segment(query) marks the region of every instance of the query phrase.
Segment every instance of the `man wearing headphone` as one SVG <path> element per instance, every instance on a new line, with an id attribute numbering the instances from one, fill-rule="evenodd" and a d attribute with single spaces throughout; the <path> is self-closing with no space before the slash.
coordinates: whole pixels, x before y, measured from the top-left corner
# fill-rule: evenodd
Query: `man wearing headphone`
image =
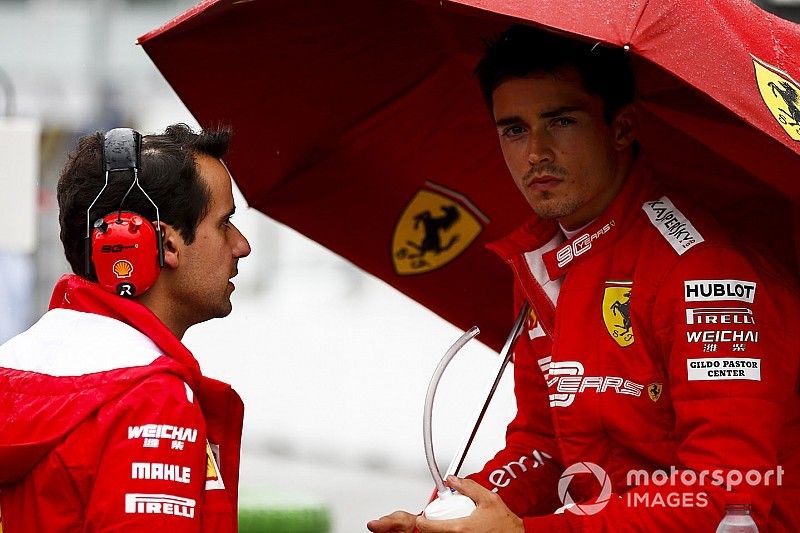
<path id="1" fill-rule="evenodd" d="M 74 274 L 62 276 L 54 290 L 48 312 L 31 328 L 0 347 L 0 508 L 3 533 L 49 531 L 136 531 L 159 525 L 172 532 L 237 531 L 237 491 L 243 404 L 230 385 L 203 376 L 197 361 L 180 340 L 191 325 L 229 315 L 238 260 L 250 254 L 250 244 L 230 220 L 235 210 L 230 174 L 221 159 L 228 149 L 228 131 L 192 132 L 186 125 L 172 125 L 162 134 L 143 137 L 131 129 L 118 129 L 81 138 L 58 182 L 61 240 Z"/>

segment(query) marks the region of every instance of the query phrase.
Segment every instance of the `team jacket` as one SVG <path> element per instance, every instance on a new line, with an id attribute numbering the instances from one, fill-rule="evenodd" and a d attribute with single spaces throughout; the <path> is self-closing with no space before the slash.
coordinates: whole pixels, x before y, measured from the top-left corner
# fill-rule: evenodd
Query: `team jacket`
<path id="1" fill-rule="evenodd" d="M 515 392 L 519 411 L 507 430 L 506 446 L 473 479 L 499 494 L 512 511 L 524 518 L 526 531 L 713 531 L 724 513 L 725 488 L 750 494 L 755 519 L 762 531 L 796 531 L 800 524 L 800 408 L 798 397 L 798 295 L 788 276 L 775 275 L 773 267 L 731 241 L 713 220 L 671 194 L 664 195 L 641 162 L 605 213 L 568 241 L 552 222 L 535 219 L 493 247 L 514 270 L 518 305 L 527 299 L 533 310 L 514 352 Z M 552 514 L 557 508 L 573 502 L 579 505 L 561 514 Z M 737 471 L 754 482 L 736 479 Z"/>
<path id="2" fill-rule="evenodd" d="M 64 276 L 56 286 L 49 311 L 31 328 L 0 347 L 0 506 L 3 533 L 167 531 L 171 533 L 190 532 L 233 532 L 237 530 L 237 489 L 243 406 L 237 394 L 227 384 L 202 376 L 196 359 L 156 316 L 142 305 L 105 292 L 77 276 Z"/>

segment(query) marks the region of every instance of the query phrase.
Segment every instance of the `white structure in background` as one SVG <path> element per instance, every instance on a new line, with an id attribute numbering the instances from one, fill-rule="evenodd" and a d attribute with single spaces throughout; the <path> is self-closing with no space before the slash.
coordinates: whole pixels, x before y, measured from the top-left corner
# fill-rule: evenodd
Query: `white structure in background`
<path id="1" fill-rule="evenodd" d="M 37 246 L 37 199 L 39 184 L 39 150 L 40 128 L 39 121 L 34 119 L 5 117 L 0 119 L 0 206 L 0 259 L 0 344 L 27 328 L 32 322 L 35 291 L 35 274 L 33 266 L 33 255 Z M 5 98 L 12 98 L 8 93 Z"/>

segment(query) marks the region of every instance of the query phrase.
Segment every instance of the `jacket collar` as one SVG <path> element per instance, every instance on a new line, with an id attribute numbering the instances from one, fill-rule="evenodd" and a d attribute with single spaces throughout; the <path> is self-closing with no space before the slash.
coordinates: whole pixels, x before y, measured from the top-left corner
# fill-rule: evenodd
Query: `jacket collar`
<path id="1" fill-rule="evenodd" d="M 98 285 L 73 274 L 69 274 L 61 277 L 56 284 L 49 305 L 50 309 L 61 308 L 101 315 L 117 320 L 129 325 L 144 334 L 169 357 L 189 369 L 194 379 L 198 381 L 201 375 L 199 364 L 192 354 L 161 320 L 146 307 L 134 300 L 130 300 L 105 291 Z"/>

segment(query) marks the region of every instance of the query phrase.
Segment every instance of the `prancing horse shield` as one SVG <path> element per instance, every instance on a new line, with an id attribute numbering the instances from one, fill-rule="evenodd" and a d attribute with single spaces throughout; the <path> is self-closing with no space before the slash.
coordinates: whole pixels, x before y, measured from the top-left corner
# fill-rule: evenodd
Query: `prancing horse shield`
<path id="1" fill-rule="evenodd" d="M 628 281 L 608 281 L 604 292 L 602 308 L 604 322 L 608 331 L 611 336 L 620 346 L 625 347 L 631 345 L 634 341 L 634 333 L 632 327 L 630 312 L 630 300 L 632 288 L 632 282 Z"/>
<path id="2" fill-rule="evenodd" d="M 440 268 L 457 257 L 472 243 L 482 230 L 481 218 L 485 223 L 489 221 L 468 199 L 453 191 L 428 182 L 428 186 L 440 188 L 441 193 L 430 190 L 420 190 L 407 206 L 396 225 L 392 244 L 392 258 L 396 273 L 401 275 L 420 274 Z"/>

